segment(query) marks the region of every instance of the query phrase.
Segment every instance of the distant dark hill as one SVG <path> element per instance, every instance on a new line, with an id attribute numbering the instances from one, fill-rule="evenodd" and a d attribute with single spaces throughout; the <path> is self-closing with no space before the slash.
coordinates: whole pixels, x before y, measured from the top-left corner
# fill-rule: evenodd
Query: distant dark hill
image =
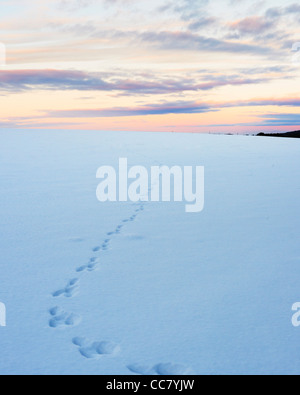
<path id="1" fill-rule="evenodd" d="M 300 138 L 300 131 L 296 131 L 292 132 L 282 133 L 266 134 L 264 133 L 260 133 L 256 136 L 274 137 L 289 138 Z"/>

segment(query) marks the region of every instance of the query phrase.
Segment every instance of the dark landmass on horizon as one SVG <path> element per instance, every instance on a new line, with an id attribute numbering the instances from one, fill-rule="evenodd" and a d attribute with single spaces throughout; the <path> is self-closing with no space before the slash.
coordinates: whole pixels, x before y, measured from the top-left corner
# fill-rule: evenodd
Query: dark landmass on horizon
<path id="1" fill-rule="evenodd" d="M 274 133 L 270 134 L 262 133 L 257 134 L 257 136 L 269 137 L 273 137 L 290 138 L 300 138 L 300 131 L 293 131 L 295 132 L 279 133 Z"/>

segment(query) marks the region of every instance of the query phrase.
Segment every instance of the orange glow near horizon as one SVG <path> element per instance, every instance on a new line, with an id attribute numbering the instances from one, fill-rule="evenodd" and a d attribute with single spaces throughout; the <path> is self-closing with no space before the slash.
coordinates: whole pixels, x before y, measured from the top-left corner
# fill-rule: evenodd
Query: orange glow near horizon
<path id="1" fill-rule="evenodd" d="M 193 2 L 189 0 L 159 1 L 132 0 L 125 6 L 122 1 L 108 2 L 104 0 L 80 2 L 76 0 L 45 0 L 42 4 L 36 1 L 13 0 L 1 6 L 2 41 L 6 48 L 7 63 L 0 65 L 0 83 L 1 127 L 6 128 L 81 129 L 94 130 L 155 131 L 231 133 L 255 133 L 259 131 L 285 131 L 300 128 L 298 87 L 300 82 L 300 30 L 297 23 L 300 13 L 300 7 L 279 0 L 263 2 L 255 7 L 251 1 L 239 2 L 233 6 L 219 0 Z"/>

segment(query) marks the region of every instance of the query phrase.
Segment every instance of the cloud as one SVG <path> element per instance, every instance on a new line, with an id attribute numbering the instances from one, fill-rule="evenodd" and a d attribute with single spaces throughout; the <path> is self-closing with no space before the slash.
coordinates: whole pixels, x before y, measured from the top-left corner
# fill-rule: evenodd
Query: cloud
<path id="1" fill-rule="evenodd" d="M 271 48 L 259 45 L 249 44 L 240 42 L 236 42 L 219 39 L 216 38 L 206 37 L 190 32 L 180 32 L 182 31 L 175 32 L 164 31 L 160 32 L 147 32 L 140 34 L 140 38 L 143 42 L 155 44 L 158 47 L 164 50 L 190 50 L 204 52 L 242 53 L 264 55 L 266 56 L 273 52 Z"/>
<path id="2" fill-rule="evenodd" d="M 240 41 L 244 37 L 248 38 L 257 43 L 257 46 L 270 44 L 272 47 L 276 47 L 282 49 L 287 49 L 293 39 L 296 26 L 295 25 L 295 21 L 297 24 L 300 11 L 300 4 L 293 4 L 285 7 L 276 7 L 268 8 L 260 15 L 250 15 L 235 21 L 227 22 L 227 26 L 229 29 L 229 33 L 225 34 L 224 38 L 231 40 L 236 40 Z M 290 15 L 294 19 L 288 18 Z"/>
<path id="3" fill-rule="evenodd" d="M 226 86 L 238 86 L 254 84 L 266 83 L 270 81 L 272 77 L 248 77 L 241 75 L 225 76 L 203 75 L 199 74 L 193 77 L 172 78 L 162 75 L 158 76 L 154 74 L 137 76 L 135 79 L 117 74 L 111 73 L 96 73 L 79 71 L 57 70 L 19 70 L 17 71 L 0 71 L 0 91 L 9 92 L 22 92 L 35 89 L 44 90 L 57 90 L 64 91 L 68 90 L 117 92 L 128 95 L 143 94 L 170 94 L 188 92 L 206 91 Z M 202 78 L 202 82 L 198 81 Z"/>
<path id="4" fill-rule="evenodd" d="M 195 18 L 188 26 L 188 28 L 192 31 L 197 31 L 203 28 L 207 28 L 207 27 L 215 25 L 217 22 L 217 18 L 213 17 L 201 17 L 199 18 Z"/>
<path id="5" fill-rule="evenodd" d="M 59 7 L 63 9 L 73 10 L 87 7 L 89 6 L 97 0 L 61 0 L 59 4 Z"/>
<path id="6" fill-rule="evenodd" d="M 213 26 L 217 23 L 218 19 L 217 17 L 209 15 L 207 9 L 210 2 L 209 0 L 181 0 L 177 1 L 170 1 L 166 4 L 160 7 L 159 8 L 159 12 L 163 12 L 174 13 L 178 15 L 181 21 L 187 23 L 187 29 L 192 31 L 196 31 Z"/>
<path id="7" fill-rule="evenodd" d="M 300 5 L 296 3 L 295 3 L 285 7 L 274 7 L 270 8 L 266 11 L 265 16 L 270 19 L 275 19 L 288 15 L 296 15 L 300 14 Z"/>
<path id="8" fill-rule="evenodd" d="M 260 116 L 264 119 L 265 119 L 262 123 L 262 125 L 267 126 L 292 126 L 299 125 L 300 127 L 300 114 L 267 114 Z"/>
<path id="9" fill-rule="evenodd" d="M 77 90 L 110 90 L 110 85 L 102 80 L 103 79 L 90 76 L 86 73 L 78 71 L 47 70 L 19 70 L 17 71 L 0 71 L 0 90 L 4 91 L 19 92 L 36 88 L 58 90 L 68 90 L 72 89 Z"/>
<path id="10" fill-rule="evenodd" d="M 176 1 L 170 1 L 164 5 L 158 8 L 160 12 L 173 12 L 180 15 L 181 20 L 185 21 L 189 21 L 194 20 L 195 16 L 201 14 L 206 14 L 206 8 L 210 1 L 208 0 L 178 0 Z"/>
<path id="11" fill-rule="evenodd" d="M 214 111 L 206 103 L 188 102 L 176 102 L 174 103 L 164 103 L 160 104 L 135 107 L 119 107 L 103 109 L 92 109 L 70 110 L 49 111 L 46 115 L 47 117 L 64 118 L 92 118 L 115 117 L 141 116 L 152 115 L 179 114 L 188 114 Z"/>
<path id="12" fill-rule="evenodd" d="M 269 99 L 254 99 L 250 100 L 233 102 L 228 104 L 228 106 L 233 107 L 258 106 L 276 106 L 283 107 L 281 106 L 294 107 L 300 107 L 300 98 L 287 98 L 275 99 L 271 98 Z"/>
<path id="13" fill-rule="evenodd" d="M 71 116 L 88 117 L 116 117 L 167 114 L 198 114 L 230 108 L 252 107 L 245 110 L 231 110 L 231 122 L 240 121 L 244 113 L 256 114 L 276 112 L 286 111 L 290 108 L 299 109 L 299 100 L 290 96 L 299 84 L 299 67 L 293 67 L 291 48 L 293 43 L 299 41 L 297 23 L 300 13 L 300 4 L 295 0 L 289 2 L 265 0 L 225 0 L 153 0 L 46 0 L 42 2 L 25 0 L 6 0 L 0 7 L 2 11 L 2 41 L 7 45 L 8 63 L 0 71 L 0 95 L 27 92 L 28 103 L 23 109 L 15 108 L 19 98 L 9 100 L 2 108 L 2 120 L 12 112 L 28 115 L 36 114 L 42 108 L 42 97 L 47 97 L 47 91 L 56 92 L 57 97 L 67 90 L 70 101 L 70 110 L 64 114 L 72 121 Z M 64 116 L 59 109 L 59 99 L 52 106 L 52 117 Z M 96 100 L 110 108 L 92 108 Z M 283 122 L 283 118 L 266 118 L 262 121 Z M 282 94 L 283 99 L 263 97 Z M 225 116 L 220 121 L 228 122 L 228 113 L 224 110 Z M 106 124 L 113 123 L 117 120 L 108 120 Z"/>
<path id="14" fill-rule="evenodd" d="M 260 34 L 274 27 L 273 21 L 267 20 L 265 18 L 256 16 L 254 17 L 248 17 L 238 21 L 232 22 L 230 25 L 230 29 L 237 31 L 240 34 Z"/>
<path id="15" fill-rule="evenodd" d="M 216 103 L 214 102 L 205 102 L 189 101 L 165 102 L 157 104 L 148 105 L 144 105 L 137 107 L 118 107 L 94 109 L 73 109 L 69 110 L 47 111 L 42 117 L 63 118 L 94 118 L 117 117 L 129 117 L 153 115 L 180 114 L 198 114 L 218 111 L 225 108 L 272 106 L 300 107 L 300 99 L 287 99 L 283 98 L 281 99 L 254 99 L 245 101 L 227 102 Z"/>
<path id="16" fill-rule="evenodd" d="M 101 3 L 107 7 L 108 7 L 120 4 L 127 5 L 128 5 L 137 1 L 135 0 L 60 0 L 59 4 L 59 8 L 71 11 L 79 10 L 83 8 L 86 8 L 94 4 Z"/>

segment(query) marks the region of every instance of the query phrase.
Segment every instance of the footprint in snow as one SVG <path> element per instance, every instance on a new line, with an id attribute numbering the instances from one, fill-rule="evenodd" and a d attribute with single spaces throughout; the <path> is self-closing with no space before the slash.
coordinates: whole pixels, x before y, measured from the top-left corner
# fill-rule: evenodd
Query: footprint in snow
<path id="1" fill-rule="evenodd" d="M 53 297 L 57 297 L 64 296 L 69 298 L 75 296 L 75 295 L 78 291 L 79 287 L 79 279 L 75 278 L 71 280 L 70 280 L 66 286 L 66 287 L 57 291 L 52 294 Z"/>
<path id="2" fill-rule="evenodd" d="M 95 247 L 92 251 L 95 252 L 104 251 L 108 250 L 108 249 L 111 239 L 107 239 L 101 244 L 103 245 Z"/>
<path id="3" fill-rule="evenodd" d="M 187 375 L 191 374 L 191 369 L 188 367 L 182 365 L 169 363 L 162 363 L 153 367 L 153 370 L 159 375 Z"/>
<path id="4" fill-rule="evenodd" d="M 96 342 L 90 343 L 87 338 L 81 337 L 74 337 L 72 343 L 78 347 L 79 347 L 79 351 L 82 356 L 88 359 L 93 359 L 98 358 L 102 356 L 115 355 L 120 352 L 120 347 L 116 344 L 108 341 Z"/>
<path id="5" fill-rule="evenodd" d="M 149 366 L 142 365 L 138 364 L 132 364 L 134 365 L 129 365 L 127 366 L 128 370 L 132 372 L 133 373 L 143 375 L 149 375 L 153 374 L 152 369 L 153 368 L 149 368 Z"/>
<path id="6" fill-rule="evenodd" d="M 49 310 L 49 312 L 52 318 L 49 321 L 49 326 L 52 328 L 65 327 L 69 327 L 78 325 L 81 321 L 81 317 L 79 315 L 75 314 L 70 314 L 66 312 L 62 309 L 58 307 L 54 307 Z"/>
<path id="7" fill-rule="evenodd" d="M 132 222 L 136 219 L 137 215 L 138 214 L 135 214 L 133 215 L 129 218 L 127 219 L 125 219 L 121 222 L 125 223 Z"/>
<path id="8" fill-rule="evenodd" d="M 104 251 L 108 250 L 110 242 L 110 239 L 106 239 L 108 240 L 105 240 L 101 247 L 102 250 Z"/>
<path id="9" fill-rule="evenodd" d="M 97 269 L 99 263 L 99 259 L 95 258 L 91 258 L 89 263 L 81 266 L 76 269 L 77 272 L 79 273 L 84 271 L 88 271 L 91 272 Z"/>
<path id="10" fill-rule="evenodd" d="M 162 364 L 158 364 L 151 368 L 139 364 L 135 364 L 127 366 L 128 370 L 132 372 L 133 373 L 143 375 L 154 375 L 152 374 L 161 375 L 187 375 L 192 374 L 192 370 L 188 367 L 182 365 L 170 363 L 160 363 Z"/>
<path id="11" fill-rule="evenodd" d="M 115 234 L 120 234 L 121 232 L 122 227 L 123 229 L 123 225 L 119 225 L 119 227 L 118 225 L 115 231 Z"/>

